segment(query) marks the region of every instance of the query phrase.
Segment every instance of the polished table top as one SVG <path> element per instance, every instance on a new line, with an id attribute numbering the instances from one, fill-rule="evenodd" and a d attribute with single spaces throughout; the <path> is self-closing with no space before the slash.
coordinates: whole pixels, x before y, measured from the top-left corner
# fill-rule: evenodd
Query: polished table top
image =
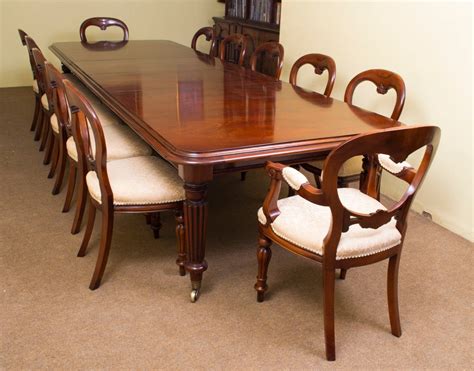
<path id="1" fill-rule="evenodd" d="M 241 161 L 265 157 L 269 154 L 287 154 L 330 150 L 344 140 L 356 134 L 392 127 L 400 124 L 391 119 L 289 84 L 197 52 L 188 47 L 169 41 L 150 41 L 107 43 L 94 47 L 75 42 L 54 43 L 50 48 L 71 71 L 77 76 L 106 104 L 162 155 L 172 161 L 184 164 L 213 164 L 232 160 Z"/>

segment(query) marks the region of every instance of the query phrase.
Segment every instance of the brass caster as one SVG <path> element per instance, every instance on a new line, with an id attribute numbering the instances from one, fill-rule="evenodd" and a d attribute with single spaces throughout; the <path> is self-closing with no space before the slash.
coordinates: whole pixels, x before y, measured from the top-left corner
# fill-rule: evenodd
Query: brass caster
<path id="1" fill-rule="evenodd" d="M 200 293 L 199 289 L 194 289 L 191 291 L 190 298 L 192 303 L 194 303 L 198 300 Z"/>

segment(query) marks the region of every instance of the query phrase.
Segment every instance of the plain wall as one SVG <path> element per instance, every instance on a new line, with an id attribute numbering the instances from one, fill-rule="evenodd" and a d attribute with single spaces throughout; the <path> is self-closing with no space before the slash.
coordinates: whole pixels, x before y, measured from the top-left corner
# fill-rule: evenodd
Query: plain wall
<path id="1" fill-rule="evenodd" d="M 47 59 L 57 62 L 57 60 L 47 47 L 54 42 L 63 41 L 79 41 L 79 27 L 84 19 L 95 16 L 107 16 L 122 19 L 128 26 L 130 33 L 130 39 L 167 39 L 189 46 L 194 33 L 198 28 L 212 24 L 212 16 L 223 15 L 224 7 L 215 0 L 133 0 L 125 1 L 103 0 L 99 1 L 83 0 L 66 0 L 62 1 L 40 0 L 33 1 L 15 0 L 0 0 L 0 38 L 1 42 L 0 71 L 0 87 L 24 86 L 31 84 L 31 74 L 26 50 L 21 44 L 17 31 L 19 27 L 32 36 L 45 54 Z M 92 36 L 101 32 L 97 29 Z"/>
<path id="2" fill-rule="evenodd" d="M 473 165 L 472 64 L 472 3 L 450 2 L 408 2 L 310 1 L 287 0 L 282 2 L 282 15 L 280 41 L 285 46 L 285 64 L 282 79 L 287 81 L 292 64 L 303 54 L 314 52 L 330 55 L 336 62 L 337 68 L 336 82 L 332 96 L 342 101 L 346 85 L 352 77 L 365 69 L 382 68 L 394 71 L 401 75 L 406 83 L 407 99 L 400 120 L 407 124 L 435 124 L 442 129 L 441 142 L 434 162 L 422 187 L 415 200 L 414 210 L 430 212 L 434 221 L 472 241 L 474 237 L 473 224 Z M 393 90 L 384 96 L 376 94 L 375 86 L 365 83 L 355 93 L 354 104 L 389 116 L 393 108 L 394 97 Z M 308 66 L 298 78 L 298 85 L 322 91 L 325 84 L 326 74 L 321 78 Z M 399 198 L 402 190 L 401 184 L 384 174 L 382 192 L 393 198 Z M 417 158 L 411 158 L 416 164 Z"/>

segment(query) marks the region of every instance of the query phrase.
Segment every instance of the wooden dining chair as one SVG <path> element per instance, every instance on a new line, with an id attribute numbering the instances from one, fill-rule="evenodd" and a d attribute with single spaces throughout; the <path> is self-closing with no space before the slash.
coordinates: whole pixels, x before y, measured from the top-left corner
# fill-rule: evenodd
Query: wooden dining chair
<path id="1" fill-rule="evenodd" d="M 35 101 L 35 105 L 32 122 L 30 127 L 30 131 L 35 131 L 38 125 L 38 121 L 42 121 L 41 96 L 39 92 L 38 82 L 36 76 L 36 68 L 34 60 L 32 55 L 30 52 L 30 48 L 27 47 L 28 54 L 32 76 L 32 88 L 34 93 Z M 23 46 L 27 46 L 26 39 L 28 35 L 24 30 L 18 29 L 19 34 L 21 42 Z M 35 135 L 35 140 L 39 140 L 39 134 Z"/>
<path id="2" fill-rule="evenodd" d="M 47 88 L 44 66 L 45 59 L 41 51 L 35 41 L 30 37 L 26 35 L 25 39 L 27 47 L 31 53 L 33 60 L 35 64 L 39 95 L 41 96 L 40 100 L 42 113 L 41 115 L 42 119 L 39 123 L 40 141 L 40 145 L 39 150 L 41 151 L 45 150 L 45 154 L 43 160 L 43 164 L 47 164 L 50 162 L 51 154 L 48 143 L 48 138 L 50 134 L 50 121 L 53 110 L 52 112 L 51 90 Z"/>
<path id="3" fill-rule="evenodd" d="M 72 74 L 63 74 L 47 61 L 44 61 L 45 72 L 47 87 L 52 89 L 53 114 L 50 119 L 52 138 L 52 162 L 49 177 L 57 176 L 56 177 L 52 191 L 53 196 L 58 194 L 62 186 L 66 164 L 68 160 L 68 152 L 73 167 L 69 172 L 69 177 L 74 177 L 74 181 L 69 184 L 68 190 L 69 202 L 71 201 L 75 183 L 77 155 L 76 147 L 73 141 L 72 134 L 70 127 L 69 110 L 65 97 L 58 96 L 56 89 L 58 85 L 62 85 L 62 79 L 66 78 L 71 81 L 92 104 L 105 126 L 118 124 L 112 113 L 103 106 L 86 87 L 81 84 Z"/>
<path id="4" fill-rule="evenodd" d="M 87 227 L 77 256 L 81 257 L 85 255 L 94 225 L 96 210 L 102 211 L 102 225 L 99 251 L 95 270 L 89 288 L 93 290 L 99 287 L 106 266 L 110 248 L 115 213 L 140 213 L 156 215 L 164 211 L 174 211 L 176 215 L 176 231 L 178 243 L 178 257 L 177 262 L 180 274 L 185 275 L 184 265 L 185 259 L 183 208 L 184 193 L 183 182 L 173 167 L 165 161 L 153 156 L 140 156 L 112 161 L 108 161 L 108 150 L 103 129 L 98 116 L 86 99 L 74 86 L 71 82 L 64 80 L 65 93 L 70 106 L 72 117 L 72 131 L 77 145 L 79 157 L 85 162 L 87 174 L 86 179 L 88 194 L 88 218 Z"/>
<path id="5" fill-rule="evenodd" d="M 388 259 L 387 289 L 389 314 L 392 334 L 397 337 L 401 336 L 398 301 L 398 273 L 402 249 L 407 227 L 407 217 L 410 207 L 434 157 L 439 142 L 440 130 L 432 125 L 391 129 L 360 135 L 344 143 L 331 152 L 325 163 L 322 187 L 318 189 L 310 185 L 306 177 L 296 169 L 281 164 L 269 163 L 266 168 L 271 179 L 271 185 L 262 207 L 258 210 L 259 238 L 257 251 L 258 263 L 258 274 L 255 286 L 258 301 L 262 303 L 267 288 L 267 272 L 272 253 L 270 248 L 272 241 L 292 252 L 322 264 L 323 284 L 324 327 L 327 360 L 335 360 L 334 301 L 336 269 L 345 269 L 371 264 Z M 369 173 L 367 194 L 352 188 L 338 188 L 339 169 L 347 159 L 360 155 L 368 156 L 376 161 L 384 161 L 393 170 L 392 174 L 408 184 L 407 190 L 398 202 L 388 208 L 376 200 L 376 178 Z M 418 169 L 411 167 L 405 160 L 408 155 L 424 147 L 424 154 Z M 278 201 L 282 179 L 298 194 Z"/>
<path id="6" fill-rule="evenodd" d="M 223 39 L 220 44 L 219 51 L 219 56 L 221 60 L 229 62 L 243 66 L 245 59 L 248 44 L 248 40 L 247 36 L 240 34 L 231 34 Z"/>
<path id="7" fill-rule="evenodd" d="M 283 65 L 284 57 L 284 50 L 283 46 L 279 43 L 275 41 L 271 41 L 260 44 L 252 54 L 250 60 L 250 64 L 251 70 L 265 74 L 273 77 L 278 80 L 280 77 Z"/>
<path id="8" fill-rule="evenodd" d="M 331 57 L 321 54 L 314 53 L 312 54 L 308 54 L 301 57 L 294 63 L 290 72 L 289 82 L 293 85 L 297 85 L 297 76 L 299 71 L 302 66 L 309 64 L 313 66 L 315 74 L 320 75 L 325 71 L 329 72 L 326 86 L 323 94 L 328 98 L 331 94 L 335 82 L 336 76 L 336 66 L 335 62 Z"/>
<path id="9" fill-rule="evenodd" d="M 71 234 L 77 234 L 80 230 L 87 199 L 86 178 L 86 166 L 79 156 L 75 139 L 72 134 L 71 119 L 66 98 L 62 98 L 60 93 L 65 91 L 63 82 L 64 76 L 51 63 L 45 62 L 49 84 L 53 89 L 54 108 L 55 113 L 52 117 L 51 125 L 54 132 L 58 131 L 53 137 L 58 146 L 55 151 L 54 170 L 59 168 L 53 189 L 53 195 L 58 193 L 63 180 L 66 165 L 69 161 L 69 171 L 66 197 L 62 211 L 68 213 L 75 193 L 77 193 L 75 214 L 71 230 Z M 94 109 L 100 120 L 107 144 L 109 161 L 124 159 L 133 157 L 148 156 L 152 154 L 151 148 L 133 133 L 129 128 L 122 124 L 118 118 L 95 98 L 80 82 L 67 75 L 67 80 L 87 98 L 89 103 Z M 152 229 L 157 230 L 156 235 L 159 229 L 159 220 L 153 220 Z M 57 129 L 53 129 L 56 124 Z"/>
<path id="10" fill-rule="evenodd" d="M 403 109 L 406 93 L 405 85 L 403 79 L 397 74 L 388 70 L 378 69 L 372 69 L 360 73 L 353 78 L 349 83 L 346 89 L 344 99 L 345 102 L 352 105 L 353 95 L 356 88 L 359 84 L 365 81 L 371 81 L 376 87 L 377 93 L 384 95 L 391 89 L 395 90 L 397 98 L 391 116 L 392 120 L 398 120 Z M 340 175 L 338 179 L 340 187 L 345 187 L 352 182 L 359 181 L 362 170 L 362 156 L 351 158 L 342 166 Z M 316 182 L 319 186 L 322 173 L 322 169 L 324 165 L 324 160 L 320 160 L 302 165 L 304 169 L 313 173 Z M 380 179 L 378 183 L 380 185 Z"/>
<path id="11" fill-rule="evenodd" d="M 210 42 L 210 46 L 209 53 L 210 56 L 215 56 L 215 50 L 216 40 L 214 31 L 213 27 L 202 27 L 195 33 L 192 39 L 191 44 L 191 48 L 195 50 L 197 50 L 197 43 L 198 39 L 202 36 L 204 36 L 206 41 Z"/>
<path id="12" fill-rule="evenodd" d="M 86 29 L 91 26 L 99 27 L 103 31 L 110 27 L 117 27 L 123 30 L 123 37 L 122 41 L 128 41 L 129 37 L 129 31 L 127 25 L 121 20 L 116 18 L 106 17 L 92 17 L 94 18 L 89 18 L 82 22 L 79 32 L 80 32 L 80 36 L 81 42 L 85 43 L 89 43 L 86 34 Z"/>

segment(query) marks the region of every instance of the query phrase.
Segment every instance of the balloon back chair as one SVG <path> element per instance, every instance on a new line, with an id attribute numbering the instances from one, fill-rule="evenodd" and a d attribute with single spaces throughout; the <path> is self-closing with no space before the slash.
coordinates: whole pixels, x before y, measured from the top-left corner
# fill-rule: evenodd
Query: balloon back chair
<path id="1" fill-rule="evenodd" d="M 271 185 L 262 207 L 258 210 L 259 240 L 257 251 L 258 263 L 258 274 L 255 286 L 258 301 L 262 303 L 267 288 L 267 271 L 271 256 L 270 245 L 274 242 L 292 252 L 322 264 L 323 288 L 324 326 L 327 360 L 335 360 L 334 302 L 336 269 L 347 269 L 389 260 L 387 280 L 388 307 L 392 334 L 397 337 L 401 336 L 398 302 L 398 274 L 401 254 L 407 227 L 407 217 L 410 207 L 434 157 L 439 142 L 440 130 L 433 126 L 417 126 L 385 130 L 357 136 L 341 145 L 330 153 L 325 163 L 321 190 L 312 186 L 303 174 L 294 168 L 270 162 L 266 167 L 271 180 Z M 376 199 L 376 178 L 373 174 L 378 162 L 384 163 L 394 176 L 408 183 L 408 188 L 399 201 L 387 208 Z M 341 167 L 347 159 L 357 155 L 370 157 L 372 166 L 368 170 L 366 193 L 352 188 L 338 188 L 338 175 Z M 404 160 L 412 153 L 424 147 L 424 155 L 417 170 Z M 296 191 L 297 195 L 278 200 L 281 186 L 283 180 Z"/>

